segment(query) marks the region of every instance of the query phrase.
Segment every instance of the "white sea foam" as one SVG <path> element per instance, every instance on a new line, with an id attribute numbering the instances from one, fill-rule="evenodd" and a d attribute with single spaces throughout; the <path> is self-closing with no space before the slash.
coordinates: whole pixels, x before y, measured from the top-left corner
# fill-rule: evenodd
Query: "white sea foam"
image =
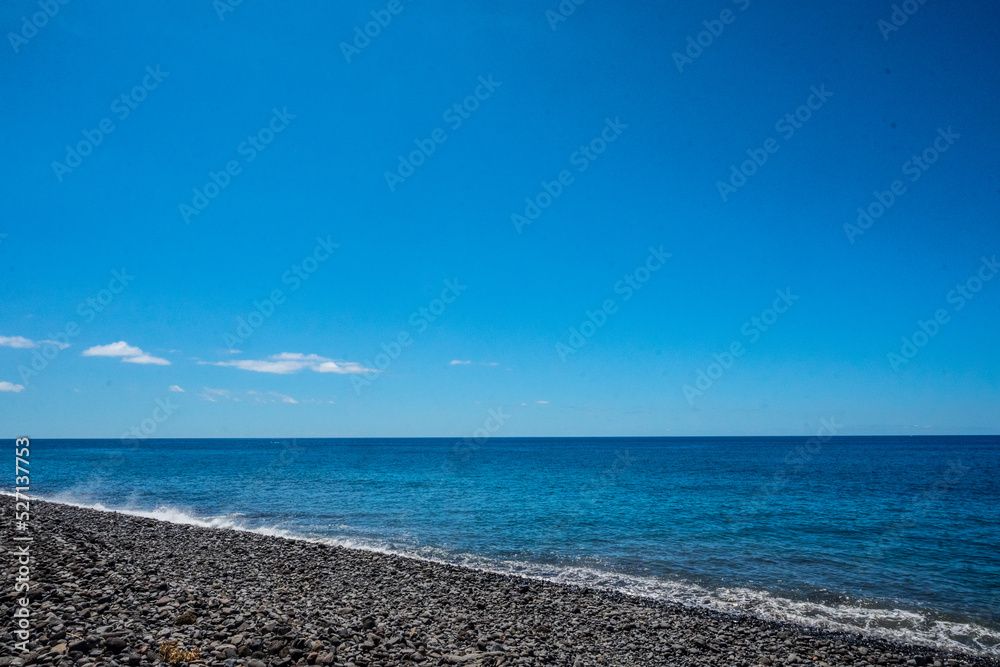
<path id="1" fill-rule="evenodd" d="M 407 557 L 424 561 L 461 566 L 479 570 L 565 584 L 619 592 L 625 594 L 725 612 L 750 614 L 764 619 L 797 623 L 806 626 L 867 634 L 894 641 L 1000 656 L 1000 632 L 976 623 L 939 620 L 919 611 L 888 608 L 859 601 L 837 604 L 791 599 L 757 589 L 735 587 L 710 589 L 693 583 L 632 575 L 588 567 L 541 563 L 514 559 L 495 559 L 428 546 L 398 545 L 390 541 L 351 537 L 319 537 L 276 526 L 249 526 L 243 513 L 208 516 L 197 516 L 184 509 L 166 505 L 147 510 L 109 507 L 101 503 L 80 502 L 64 494 L 40 499 L 73 506 L 202 527 L 235 530 Z"/>
<path id="2" fill-rule="evenodd" d="M 151 510 L 109 507 L 99 502 L 94 503 L 77 500 L 66 494 L 58 494 L 51 496 L 33 496 L 40 500 L 94 510 L 152 519 L 170 523 L 181 524 L 210 528 L 228 529 L 293 539 L 297 536 L 290 531 L 268 526 L 249 527 L 239 517 L 247 516 L 241 512 L 212 516 L 197 516 L 184 509 L 168 505 L 160 505 Z"/>

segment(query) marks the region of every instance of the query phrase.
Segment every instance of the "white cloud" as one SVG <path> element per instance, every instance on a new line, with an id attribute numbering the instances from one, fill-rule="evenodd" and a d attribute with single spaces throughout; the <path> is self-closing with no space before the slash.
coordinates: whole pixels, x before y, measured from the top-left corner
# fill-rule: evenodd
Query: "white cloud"
<path id="1" fill-rule="evenodd" d="M 171 362 L 165 359 L 145 354 L 133 357 L 127 357 L 122 359 L 123 362 L 141 364 L 166 365 L 170 365 Z"/>
<path id="2" fill-rule="evenodd" d="M 169 388 L 170 391 L 175 392 L 182 392 L 182 394 L 185 390 L 179 386 L 177 385 L 171 385 Z"/>
<path id="3" fill-rule="evenodd" d="M 264 392 L 249 390 L 244 393 L 235 393 L 226 389 L 216 389 L 205 387 L 199 397 L 209 402 L 217 402 L 220 400 L 228 400 L 236 402 L 242 402 L 243 398 L 247 398 L 258 404 L 299 404 L 300 401 L 288 395 L 273 391 Z M 312 400 L 307 400 L 304 402 L 319 402 Z"/>
<path id="4" fill-rule="evenodd" d="M 315 354 L 290 353 L 284 352 L 272 356 L 269 358 L 276 360 L 282 360 L 319 362 L 328 361 L 328 359 Z"/>
<path id="5" fill-rule="evenodd" d="M 36 348 L 43 344 L 48 344 L 56 346 L 60 350 L 68 348 L 71 344 L 62 342 L 45 339 L 46 340 L 36 341 L 20 336 L 11 336 L 13 337 L 0 336 L 0 346 L 5 346 L 13 348 Z"/>
<path id="6" fill-rule="evenodd" d="M 467 365 L 472 363 L 471 361 L 467 361 L 459 360 L 456 359 L 449 362 L 449 365 Z"/>
<path id="7" fill-rule="evenodd" d="M 290 396 L 273 391 L 267 392 L 251 391 L 246 392 L 258 403 L 279 403 L 298 404 L 299 401 Z"/>
<path id="8" fill-rule="evenodd" d="M 548 404 L 549 402 L 550 401 L 542 400 L 538 400 L 534 402 L 537 404 Z"/>
<path id="9" fill-rule="evenodd" d="M 215 389 L 204 387 L 202 393 L 198 396 L 210 402 L 216 402 L 217 399 L 223 399 L 240 401 L 238 398 L 234 398 L 229 390 L 221 389 Z"/>
<path id="10" fill-rule="evenodd" d="M 105 345 L 94 346 L 83 351 L 82 356 L 95 356 L 122 357 L 123 362 L 140 364 L 169 365 L 172 363 L 165 359 L 149 355 L 139 348 L 129 345 L 124 341 L 117 342 Z"/>
<path id="11" fill-rule="evenodd" d="M 256 360 L 244 359 L 231 361 L 211 362 L 198 362 L 203 364 L 238 368 L 249 371 L 279 374 L 292 374 L 307 368 L 322 373 L 357 374 L 371 370 L 356 362 L 349 362 L 329 359 L 315 354 L 308 354 L 283 352 L 271 356 L 264 360 Z"/>
<path id="12" fill-rule="evenodd" d="M 363 373 L 369 370 L 362 365 L 355 362 L 339 362 L 327 361 L 312 367 L 313 371 L 324 373 L 357 374 Z"/>
<path id="13" fill-rule="evenodd" d="M 0 381 L 0 391 L 5 392 L 13 392 L 17 393 L 21 392 L 26 388 L 22 385 L 13 383 L 6 381 Z"/>
<path id="14" fill-rule="evenodd" d="M 105 345 L 94 346 L 83 351 L 82 356 L 108 356 L 115 357 L 138 356 L 145 354 L 140 348 L 129 346 L 125 341 L 119 341 L 114 343 Z"/>
<path id="15" fill-rule="evenodd" d="M 4 336 L 0 336 L 0 346 L 5 346 L 15 348 L 32 348 L 38 346 L 35 342 L 29 339 L 19 336 L 8 337 Z"/>
<path id="16" fill-rule="evenodd" d="M 226 352 L 230 354 L 242 354 L 242 350 L 232 349 L 228 349 Z"/>
<path id="17" fill-rule="evenodd" d="M 280 374 L 289 374 L 297 372 L 303 369 L 306 365 L 300 362 L 288 361 L 283 362 L 260 360 L 237 360 L 239 361 L 217 362 L 198 362 L 202 364 L 233 367 L 250 371 Z"/>

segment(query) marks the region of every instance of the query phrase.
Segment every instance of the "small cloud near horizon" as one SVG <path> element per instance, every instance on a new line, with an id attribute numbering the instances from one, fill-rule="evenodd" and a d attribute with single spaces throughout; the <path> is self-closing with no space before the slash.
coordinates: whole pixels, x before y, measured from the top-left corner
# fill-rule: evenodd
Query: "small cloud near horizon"
<path id="1" fill-rule="evenodd" d="M 46 340 L 36 341 L 20 336 L 0 336 L 0 346 L 22 349 L 38 348 L 43 344 L 50 344 L 55 346 L 61 350 L 70 347 L 70 344 L 62 342 L 45 339 Z"/>
<path id="2" fill-rule="evenodd" d="M 177 385 L 171 385 L 168 389 L 172 392 L 181 392 L 181 393 L 185 392 L 185 390 L 179 386 Z"/>
<path id="3" fill-rule="evenodd" d="M 230 391 L 225 389 L 215 389 L 204 387 L 199 397 L 210 402 L 216 402 L 219 398 L 223 399 L 239 401 L 239 399 L 232 396 Z"/>
<path id="4" fill-rule="evenodd" d="M 165 359 L 149 355 L 144 353 L 144 354 L 138 356 L 122 358 L 122 362 L 128 363 L 161 365 L 170 365 L 171 362 Z"/>
<path id="5" fill-rule="evenodd" d="M 5 346 L 15 348 L 31 348 L 37 345 L 31 340 L 21 336 L 11 336 L 13 337 L 0 336 L 0 346 Z"/>
<path id="6" fill-rule="evenodd" d="M 314 354 L 290 353 L 284 352 L 270 356 L 264 360 L 241 359 L 232 361 L 212 362 L 199 361 L 198 364 L 238 368 L 249 371 L 279 374 L 292 374 L 307 368 L 319 373 L 353 374 L 359 374 L 367 372 L 377 372 L 358 363 L 331 359 Z"/>
<path id="7" fill-rule="evenodd" d="M 287 395 L 272 391 L 268 392 L 259 392 L 251 390 L 247 392 L 247 393 L 254 398 L 255 402 L 262 403 L 273 403 L 277 402 L 293 404 L 298 404 L 299 401 Z"/>
<path id="8" fill-rule="evenodd" d="M 128 344 L 124 341 L 119 341 L 111 344 L 94 346 L 83 351 L 81 356 L 120 357 L 122 361 L 128 363 L 162 365 L 170 365 L 171 362 L 162 358 L 153 356 L 148 354 L 139 348 Z"/>
<path id="9" fill-rule="evenodd" d="M 7 381 L 0 381 L 0 392 L 9 392 L 20 393 L 25 389 L 24 385 L 19 384 L 15 384 L 11 382 Z"/>
<path id="10" fill-rule="evenodd" d="M 246 397 L 254 403 L 263 404 L 300 404 L 299 400 L 288 395 L 273 391 L 261 391 L 249 390 L 244 392 Z M 217 402 L 221 400 L 230 400 L 238 403 L 243 401 L 242 394 L 225 389 L 217 389 L 204 387 L 199 397 L 208 402 Z M 307 399 L 300 402 L 313 403 L 323 402 L 315 399 Z"/>
<path id="11" fill-rule="evenodd" d="M 467 365 L 472 363 L 471 361 L 465 360 L 451 360 L 448 364 L 452 366 L 457 365 Z"/>

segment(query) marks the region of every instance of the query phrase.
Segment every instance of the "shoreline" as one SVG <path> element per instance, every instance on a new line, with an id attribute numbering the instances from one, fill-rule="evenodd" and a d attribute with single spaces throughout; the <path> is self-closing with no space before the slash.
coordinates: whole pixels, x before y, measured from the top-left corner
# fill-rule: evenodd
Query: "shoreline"
<path id="1" fill-rule="evenodd" d="M 9 626 L 0 665 L 21 664 L 85 665 L 100 664 L 138 665 L 160 663 L 160 647 L 174 640 L 179 650 L 200 652 L 202 658 L 192 664 L 258 667 L 303 664 L 368 666 L 461 664 L 494 667 L 513 665 L 764 665 L 812 663 L 817 665 L 900 664 L 985 667 L 1000 665 L 994 657 L 898 643 L 883 638 L 782 622 L 537 579 L 497 573 L 406 556 L 231 529 L 202 527 L 33 499 L 31 616 L 32 652 L 15 652 Z M 0 506 L 5 543 L 13 546 L 13 496 L 3 495 Z M 9 609 L 17 596 L 8 588 L 2 600 Z M 4 566 L 12 580 L 17 566 L 9 556 Z"/>

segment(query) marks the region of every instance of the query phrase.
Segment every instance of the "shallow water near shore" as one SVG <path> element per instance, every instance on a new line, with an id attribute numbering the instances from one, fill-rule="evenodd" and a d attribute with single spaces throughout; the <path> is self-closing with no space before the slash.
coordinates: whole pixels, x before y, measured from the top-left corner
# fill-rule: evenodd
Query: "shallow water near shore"
<path id="1" fill-rule="evenodd" d="M 32 492 L 45 499 L 136 513 L 170 521 L 272 533 L 601 588 L 816 625 L 869 632 L 889 638 L 1000 655 L 1000 439 L 993 437 L 838 437 L 823 442 L 802 438 L 701 438 L 489 439 L 479 444 L 451 439 L 161 440 L 32 440 Z"/>

